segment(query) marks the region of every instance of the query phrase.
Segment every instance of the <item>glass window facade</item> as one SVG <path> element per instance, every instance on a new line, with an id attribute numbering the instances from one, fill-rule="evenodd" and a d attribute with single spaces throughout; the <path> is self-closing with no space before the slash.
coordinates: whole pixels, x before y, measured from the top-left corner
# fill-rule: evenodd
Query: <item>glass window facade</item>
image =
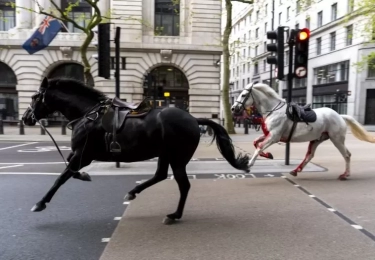
<path id="1" fill-rule="evenodd" d="M 321 67 L 319 67 L 314 69 L 314 79 L 313 84 L 316 85 L 331 83 L 344 81 L 348 81 L 349 75 L 349 61 L 345 61 Z"/>

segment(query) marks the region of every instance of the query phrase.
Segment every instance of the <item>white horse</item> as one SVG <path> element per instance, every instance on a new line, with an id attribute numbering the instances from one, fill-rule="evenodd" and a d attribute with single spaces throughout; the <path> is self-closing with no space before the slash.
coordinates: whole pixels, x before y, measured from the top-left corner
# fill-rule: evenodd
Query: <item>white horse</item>
<path id="1" fill-rule="evenodd" d="M 345 140 L 348 123 L 354 136 L 360 140 L 372 143 L 375 143 L 375 138 L 368 133 L 363 126 L 352 117 L 348 115 L 340 115 L 332 109 L 325 107 L 314 109 L 305 112 L 308 120 L 295 123 L 288 114 L 293 108 L 304 114 L 304 108 L 289 104 L 276 93 L 272 88 L 265 84 L 260 83 L 256 84 L 251 83 L 247 85 L 232 107 L 233 114 L 241 113 L 246 106 L 254 105 L 262 115 L 264 120 L 262 127 L 264 134 L 255 141 L 256 145 L 256 150 L 249 163 L 250 168 L 252 166 L 260 153 L 273 144 L 279 142 L 310 142 L 305 158 L 299 166 L 289 174 L 296 176 L 307 164 L 313 158 L 318 145 L 327 140 L 330 139 L 345 159 L 346 164 L 344 173 L 339 176 L 339 180 L 346 180 L 350 175 L 350 160 L 351 154 L 345 145 Z M 309 115 L 312 120 L 308 119 Z M 292 112 L 295 116 L 297 114 Z"/>

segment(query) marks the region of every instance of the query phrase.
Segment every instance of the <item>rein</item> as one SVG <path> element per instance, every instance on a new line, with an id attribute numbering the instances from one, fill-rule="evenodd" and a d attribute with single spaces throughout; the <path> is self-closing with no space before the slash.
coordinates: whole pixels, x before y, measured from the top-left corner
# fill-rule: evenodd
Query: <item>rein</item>
<path id="1" fill-rule="evenodd" d="M 99 118 L 99 110 L 94 110 L 97 108 L 101 109 L 100 108 L 104 107 L 103 104 L 105 104 L 111 99 L 107 99 L 96 104 L 90 109 L 88 111 L 85 115 L 79 118 L 73 120 L 68 123 L 67 126 L 68 129 L 72 130 L 73 127 L 72 125 L 81 120 L 85 118 L 94 121 Z M 53 137 L 43 124 L 39 121 L 41 120 L 35 117 L 34 109 L 29 105 L 33 119 L 37 121 L 44 130 L 50 137 L 58 151 L 64 162 L 67 168 L 68 168 L 68 164 L 63 155 L 58 145 Z M 42 102 L 45 106 L 49 107 L 48 106 L 45 102 L 45 94 L 46 90 L 42 91 L 38 91 L 37 93 L 38 95 L 42 95 Z M 94 114 L 96 118 L 91 118 L 90 115 L 91 115 Z M 36 99 L 37 103 L 40 99 L 40 96 Z M 72 126 L 72 128 L 69 128 L 69 126 Z M 85 124 L 85 128 L 86 130 L 86 126 Z M 87 138 L 86 141 L 87 143 Z M 85 145 L 86 147 L 86 142 Z"/>

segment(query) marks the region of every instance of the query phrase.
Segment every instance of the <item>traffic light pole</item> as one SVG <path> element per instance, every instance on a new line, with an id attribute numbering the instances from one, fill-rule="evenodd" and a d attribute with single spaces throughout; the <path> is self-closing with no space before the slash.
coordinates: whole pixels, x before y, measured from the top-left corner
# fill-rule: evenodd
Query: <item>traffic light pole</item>
<path id="1" fill-rule="evenodd" d="M 272 3 L 272 13 L 271 28 L 272 32 L 274 29 L 274 18 L 275 4 L 275 0 L 273 0 Z M 273 72 L 272 68 L 273 70 L 273 66 L 271 63 L 270 65 L 270 87 L 272 87 Z M 270 41 L 273 43 L 273 40 Z"/>
<path id="2" fill-rule="evenodd" d="M 120 98 L 120 35 L 121 27 L 116 27 L 116 32 L 114 41 L 115 45 L 115 89 L 116 97 L 119 98 Z M 116 162 L 116 168 L 120 168 L 120 162 Z"/>
<path id="3" fill-rule="evenodd" d="M 294 30 L 291 30 L 290 35 L 289 42 L 288 40 L 289 52 L 289 60 L 288 67 L 287 86 L 287 101 L 289 104 L 292 100 L 292 91 L 294 74 L 293 67 L 293 53 L 295 42 L 295 34 Z M 290 165 L 290 142 L 286 142 L 286 146 L 285 165 Z"/>

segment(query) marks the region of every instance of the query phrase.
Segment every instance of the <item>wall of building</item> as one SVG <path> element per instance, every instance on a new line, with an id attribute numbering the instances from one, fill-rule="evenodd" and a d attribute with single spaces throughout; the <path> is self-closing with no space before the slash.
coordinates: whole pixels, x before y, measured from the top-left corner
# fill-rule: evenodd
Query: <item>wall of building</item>
<path id="1" fill-rule="evenodd" d="M 190 112 L 195 116 L 211 118 L 213 114 L 218 114 L 220 106 L 220 68 L 218 63 L 221 53 L 221 40 L 220 36 L 221 16 L 221 0 L 181 0 L 180 31 L 180 36 L 159 36 L 154 34 L 155 7 L 149 0 L 140 0 L 126 1 L 113 0 L 109 1 L 99 1 L 99 7 L 102 14 L 106 15 L 111 11 L 112 23 L 111 34 L 113 38 L 116 25 L 121 27 L 121 57 L 126 57 L 126 69 L 121 71 L 121 97 L 130 102 L 136 102 L 143 99 L 143 83 L 145 74 L 157 66 L 166 65 L 174 66 L 182 71 L 189 81 Z M 16 14 L 17 26 L 8 31 L 0 31 L 0 39 L 2 46 L 0 50 L 0 61 L 10 66 L 17 76 L 18 82 L 17 89 L 19 97 L 19 109 L 20 117 L 30 102 L 30 97 L 38 88 L 43 77 L 47 75 L 57 65 L 66 62 L 82 63 L 79 48 L 85 38 L 83 33 L 68 33 L 60 32 L 52 42 L 49 47 L 32 55 L 28 54 L 21 46 L 34 32 L 45 16 L 22 10 Z M 86 54 L 92 67 L 91 72 L 95 83 L 95 87 L 112 97 L 115 93 L 115 82 L 113 77 L 109 80 L 98 77 L 96 60 L 91 57 L 97 51 L 93 45 Z M 16 5 L 28 8 L 34 8 L 28 0 L 17 0 Z M 48 11 L 49 0 L 40 0 L 41 5 Z M 114 47 L 110 56 L 114 56 Z M 58 5 L 61 0 L 55 1 Z"/>

